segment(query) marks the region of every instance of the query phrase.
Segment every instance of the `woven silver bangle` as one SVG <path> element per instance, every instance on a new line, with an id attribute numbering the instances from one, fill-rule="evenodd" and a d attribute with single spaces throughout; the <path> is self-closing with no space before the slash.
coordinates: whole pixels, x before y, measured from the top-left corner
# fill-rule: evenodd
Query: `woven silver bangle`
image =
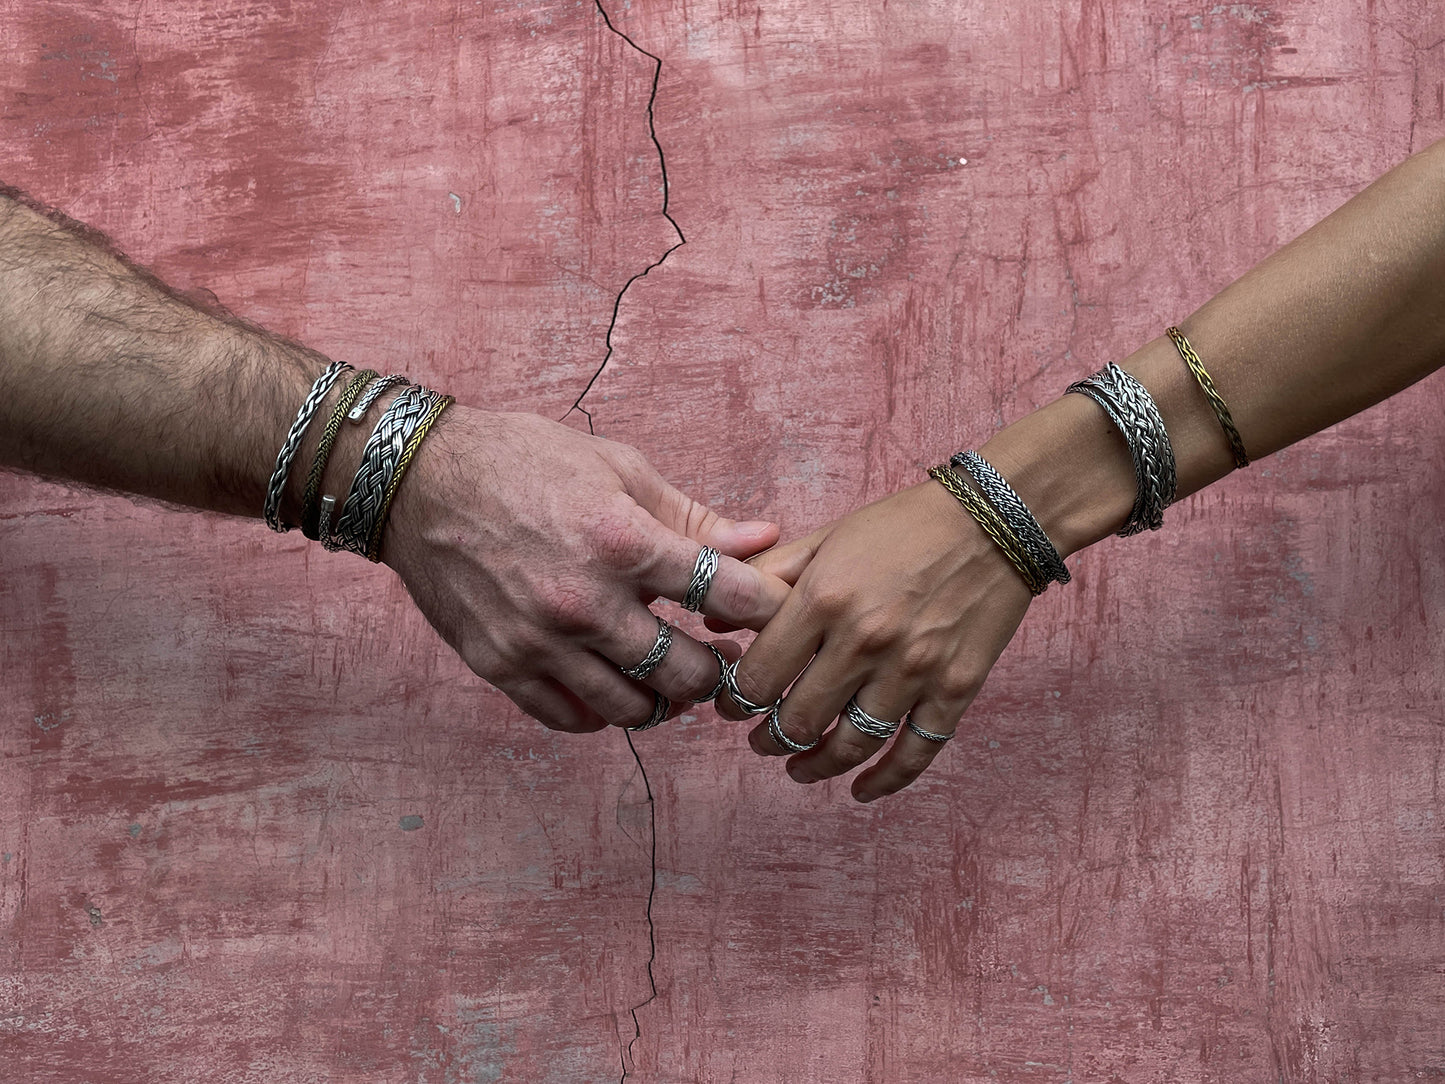
<path id="1" fill-rule="evenodd" d="M 417 385 L 411 385 L 394 399 L 372 433 L 363 451 L 361 461 L 334 527 L 334 542 L 339 548 L 363 555 L 367 554 L 372 532 L 383 505 L 388 484 L 397 467 L 408 439 L 441 394 Z"/>
<path id="2" fill-rule="evenodd" d="M 295 525 L 281 523 L 279 512 L 286 481 L 307 429 L 333 386 L 342 373 L 353 370 L 349 364 L 337 361 L 330 364 L 314 382 L 297 415 L 278 453 L 273 473 L 269 480 L 263 507 L 263 515 L 268 527 L 280 534 L 292 530 Z"/>
<path id="3" fill-rule="evenodd" d="M 1138 380 L 1111 362 L 1104 369 L 1068 387 L 1066 393 L 1082 393 L 1096 402 L 1120 431 L 1128 444 L 1136 476 L 1136 497 L 1128 519 L 1118 534 L 1127 537 L 1147 529 L 1156 531 L 1161 527 L 1164 509 L 1173 501 L 1177 488 L 1175 456 L 1161 414 L 1148 392 Z"/>
<path id="4" fill-rule="evenodd" d="M 998 471 L 975 451 L 969 450 L 954 455 L 950 461 L 951 465 L 965 469 L 978 487 L 1020 539 L 1042 582 L 1070 583 L 1071 576 L 1057 550 L 1031 511 Z"/>

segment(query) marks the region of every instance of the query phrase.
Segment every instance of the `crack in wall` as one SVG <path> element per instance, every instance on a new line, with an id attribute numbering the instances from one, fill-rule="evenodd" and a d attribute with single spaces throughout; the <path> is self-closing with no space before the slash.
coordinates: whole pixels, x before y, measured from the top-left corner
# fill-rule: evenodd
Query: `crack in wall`
<path id="1" fill-rule="evenodd" d="M 581 405 L 605 370 L 614 352 L 613 337 L 623 299 L 633 284 L 664 263 L 671 254 L 687 242 L 679 225 L 669 211 L 670 188 L 664 152 L 656 132 L 655 119 L 655 106 L 662 68 L 662 59 L 640 47 L 627 35 L 615 27 L 600 0 L 593 0 L 608 30 L 620 37 L 628 46 L 654 62 L 654 71 L 647 108 L 649 134 L 657 153 L 661 169 L 663 195 L 661 212 L 676 233 L 678 239 L 653 262 L 629 278 L 616 296 L 610 322 L 605 335 L 605 353 L 598 367 L 563 418 L 576 411 L 586 416 L 590 433 L 595 434 L 592 414 Z"/>
<path id="2" fill-rule="evenodd" d="M 582 404 L 605 370 L 614 352 L 613 338 L 623 299 L 632 286 L 666 261 L 672 253 L 687 242 L 683 232 L 669 210 L 670 187 L 664 151 L 657 135 L 655 121 L 655 106 L 662 68 L 662 58 L 645 50 L 613 24 L 601 0 L 594 0 L 597 10 L 608 30 L 622 39 L 632 49 L 653 61 L 654 69 L 647 108 L 649 134 L 657 153 L 661 170 L 663 195 L 661 212 L 677 234 L 677 240 L 654 261 L 626 281 L 617 295 L 605 337 L 605 353 L 598 367 L 563 418 L 576 411 L 587 417 L 589 433 L 596 434 L 592 414 Z M 649 816 L 650 860 L 650 879 L 646 910 L 649 944 L 647 971 L 650 992 L 648 997 L 629 1009 L 635 1031 L 620 1054 L 622 1072 L 620 1082 L 625 1084 L 631 1071 L 633 1046 L 642 1037 L 638 1012 L 658 997 L 654 968 L 657 952 L 653 906 L 657 885 L 657 829 L 655 799 L 646 770 L 630 733 L 625 736 L 644 784 Z"/>

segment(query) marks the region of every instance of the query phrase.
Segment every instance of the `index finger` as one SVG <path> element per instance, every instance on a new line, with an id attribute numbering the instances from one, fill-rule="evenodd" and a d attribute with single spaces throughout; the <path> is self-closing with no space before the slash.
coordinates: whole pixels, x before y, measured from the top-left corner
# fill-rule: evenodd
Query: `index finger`
<path id="1" fill-rule="evenodd" d="M 707 575 L 698 612 L 740 628 L 759 630 L 771 619 L 789 595 L 791 588 L 786 580 L 719 553 L 715 570 Z M 639 585 L 644 592 L 681 602 L 687 596 L 699 570 L 698 556 L 704 549 L 699 543 L 662 527 L 654 533 L 655 547 L 652 558 L 641 571 Z M 662 526 L 653 520 L 654 528 Z"/>

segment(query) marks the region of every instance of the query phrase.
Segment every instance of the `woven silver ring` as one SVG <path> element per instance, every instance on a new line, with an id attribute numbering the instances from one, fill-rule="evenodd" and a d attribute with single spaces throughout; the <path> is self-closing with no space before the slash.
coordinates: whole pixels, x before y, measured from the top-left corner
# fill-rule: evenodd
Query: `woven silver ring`
<path id="1" fill-rule="evenodd" d="M 739 663 L 735 662 L 725 665 L 723 672 L 723 682 L 729 696 L 738 707 L 748 716 L 755 716 L 763 714 L 771 710 L 776 705 L 758 705 L 741 694 L 737 685 L 736 674 Z"/>
<path id="2" fill-rule="evenodd" d="M 710 643 L 706 643 L 702 646 L 707 647 L 717 659 L 719 666 L 719 676 L 715 685 L 710 693 L 693 701 L 695 703 L 704 703 L 712 701 L 721 693 L 726 686 L 726 675 L 729 665 L 728 661 L 718 649 Z"/>
<path id="3" fill-rule="evenodd" d="M 919 737 L 931 742 L 942 744 L 952 739 L 953 734 L 938 734 L 921 728 L 912 722 L 911 717 L 905 717 L 905 724 L 908 730 Z"/>
<path id="4" fill-rule="evenodd" d="M 802 744 L 792 740 L 781 729 L 779 718 L 779 709 L 782 701 L 780 700 L 770 708 L 767 723 L 770 736 L 780 746 L 791 753 L 799 753 L 808 751 L 817 746 L 821 738 L 815 738 L 811 743 Z"/>
<path id="5" fill-rule="evenodd" d="M 658 633 L 653 645 L 641 662 L 633 666 L 624 666 L 620 667 L 622 673 L 633 680 L 642 681 L 649 677 L 659 666 L 670 648 L 672 640 L 672 627 L 663 618 L 657 617 Z"/>
<path id="6" fill-rule="evenodd" d="M 639 732 L 649 730 L 661 724 L 666 719 L 671 707 L 671 701 L 660 693 L 654 693 L 654 706 L 652 714 L 647 721 L 639 725 L 625 728 L 629 732 Z"/>
<path id="7" fill-rule="evenodd" d="M 681 604 L 684 609 L 693 612 L 699 611 L 713 579 L 719 568 L 721 554 L 715 549 L 704 545 L 697 555 L 690 583 L 682 600 Z"/>
<path id="8" fill-rule="evenodd" d="M 900 726 L 901 722 L 878 719 L 862 709 L 858 704 L 855 696 L 845 704 L 844 715 L 851 724 L 865 735 L 875 739 L 886 740 L 892 737 Z"/>

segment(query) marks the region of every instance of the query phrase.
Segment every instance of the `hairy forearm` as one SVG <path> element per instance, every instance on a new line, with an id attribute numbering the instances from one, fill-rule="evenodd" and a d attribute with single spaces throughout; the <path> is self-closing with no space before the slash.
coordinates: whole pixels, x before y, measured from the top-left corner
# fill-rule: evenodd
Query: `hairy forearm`
<path id="1" fill-rule="evenodd" d="M 1250 456 L 1256 460 L 1375 404 L 1445 365 L 1445 141 L 1402 163 L 1325 219 L 1237 280 L 1181 324 L 1230 408 Z M 1117 530 L 1128 514 L 1135 488 L 1126 444 L 1096 405 L 1081 395 L 1067 395 L 998 433 L 983 450 L 1037 512 L 1063 552 L 1072 552 Z M 1178 465 L 1180 498 L 1224 477 L 1233 467 L 1229 446 L 1208 403 L 1169 339 L 1161 335 L 1120 363 L 1149 389 L 1166 422 Z"/>
<path id="2" fill-rule="evenodd" d="M 95 233 L 37 208 L 16 192 L 0 192 L 0 466 L 234 514 L 259 515 L 266 480 L 279 445 L 309 384 L 327 362 L 320 355 L 185 299 L 124 258 Z"/>

